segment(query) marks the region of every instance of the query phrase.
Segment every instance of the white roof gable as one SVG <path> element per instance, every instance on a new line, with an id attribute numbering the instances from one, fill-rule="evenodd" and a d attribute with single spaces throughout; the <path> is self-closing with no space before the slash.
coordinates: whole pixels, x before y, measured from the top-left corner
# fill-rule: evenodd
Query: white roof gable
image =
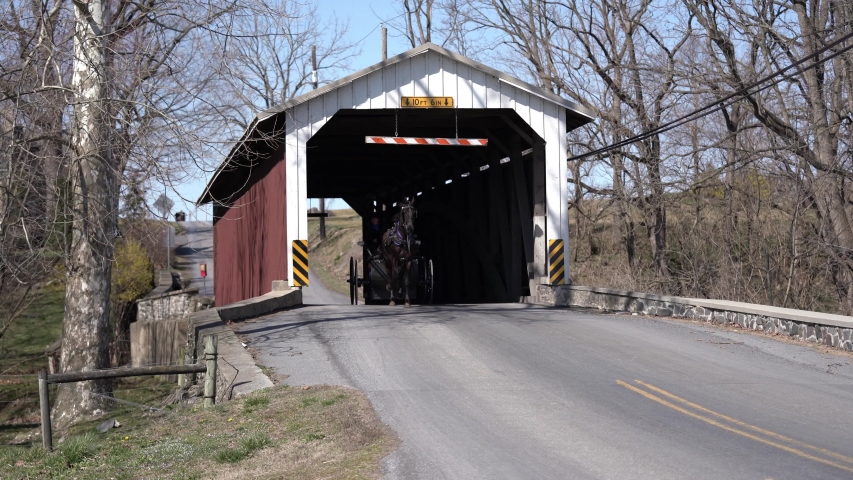
<path id="1" fill-rule="evenodd" d="M 593 113 L 584 107 L 563 98 L 557 95 L 458 54 L 431 43 L 426 43 L 420 46 L 380 62 L 276 106 L 261 112 L 257 115 L 257 120 L 263 120 L 271 116 L 347 85 L 376 71 L 381 70 L 409 59 L 429 52 L 433 52 L 453 60 L 485 74 L 496 78 L 499 82 L 508 84 L 551 103 L 567 109 L 578 118 L 577 124 L 586 124 L 594 119 Z M 395 85 L 385 85 L 385 89 L 402 87 L 399 83 Z"/>
<path id="2" fill-rule="evenodd" d="M 341 109 L 399 109 L 402 96 L 443 96 L 452 97 L 457 108 L 490 109 L 512 109 L 555 150 L 548 155 L 565 158 L 565 133 L 593 120 L 594 116 L 589 110 L 557 95 L 431 43 L 427 43 L 417 47 L 259 113 L 214 173 L 198 202 L 200 204 L 213 200 L 211 189 L 226 168 L 237 168 L 241 165 L 252 165 L 256 160 L 256 150 L 262 150 L 281 140 L 272 137 L 284 133 L 286 122 L 288 135 L 295 134 L 296 123 L 308 139 Z M 234 162 L 238 158 L 246 158 L 245 162 Z"/>

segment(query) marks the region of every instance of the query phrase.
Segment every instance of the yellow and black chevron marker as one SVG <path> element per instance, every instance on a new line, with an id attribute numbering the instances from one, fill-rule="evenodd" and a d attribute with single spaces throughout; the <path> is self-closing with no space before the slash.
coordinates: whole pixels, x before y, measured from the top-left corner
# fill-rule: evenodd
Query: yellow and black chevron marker
<path id="1" fill-rule="evenodd" d="M 560 285 L 565 284 L 564 245 L 563 239 L 549 239 L 549 262 L 550 284 L 555 285 Z"/>
<path id="2" fill-rule="evenodd" d="M 305 286 L 309 285 L 308 252 L 308 244 L 307 240 L 294 240 L 292 243 L 292 253 L 293 259 L 292 263 L 293 271 L 293 286 Z"/>

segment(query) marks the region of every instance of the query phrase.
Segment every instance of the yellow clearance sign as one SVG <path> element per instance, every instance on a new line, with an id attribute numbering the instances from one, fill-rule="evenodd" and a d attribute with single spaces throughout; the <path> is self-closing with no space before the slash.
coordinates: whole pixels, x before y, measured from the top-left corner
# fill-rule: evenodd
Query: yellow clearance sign
<path id="1" fill-rule="evenodd" d="M 401 108 L 454 108 L 454 102 L 452 97 L 401 97 L 400 104 Z"/>

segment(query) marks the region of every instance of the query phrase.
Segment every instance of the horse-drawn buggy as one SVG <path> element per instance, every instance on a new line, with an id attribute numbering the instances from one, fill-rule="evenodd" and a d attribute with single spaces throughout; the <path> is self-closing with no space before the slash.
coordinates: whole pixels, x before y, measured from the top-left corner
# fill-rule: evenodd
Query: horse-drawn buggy
<path id="1" fill-rule="evenodd" d="M 420 242 L 414 234 L 414 220 L 416 212 L 412 201 L 401 204 L 400 212 L 395 218 L 393 226 L 385 232 L 379 245 L 373 250 L 363 242 L 359 242 L 366 252 L 362 270 L 363 277 L 359 278 L 358 261 L 351 256 L 349 266 L 349 279 L 351 304 L 358 304 L 358 289 L 364 287 L 364 299 L 367 304 L 377 304 L 387 302 L 392 306 L 396 304 L 396 300 L 403 300 L 407 307 L 413 301 L 423 304 L 433 303 L 433 261 L 420 254 Z"/>

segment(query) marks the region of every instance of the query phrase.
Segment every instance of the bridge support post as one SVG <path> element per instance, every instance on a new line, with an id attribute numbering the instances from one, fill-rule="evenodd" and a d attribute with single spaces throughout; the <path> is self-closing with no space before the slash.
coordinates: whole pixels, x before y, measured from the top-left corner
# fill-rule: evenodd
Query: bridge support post
<path id="1" fill-rule="evenodd" d="M 545 234 L 547 230 L 546 219 L 547 219 L 545 189 L 546 174 L 545 149 L 545 142 L 536 137 L 533 148 L 532 168 L 533 210 L 533 276 L 530 282 L 530 291 L 535 301 L 538 289 L 536 285 L 549 283 L 548 278 L 547 238 Z"/>

